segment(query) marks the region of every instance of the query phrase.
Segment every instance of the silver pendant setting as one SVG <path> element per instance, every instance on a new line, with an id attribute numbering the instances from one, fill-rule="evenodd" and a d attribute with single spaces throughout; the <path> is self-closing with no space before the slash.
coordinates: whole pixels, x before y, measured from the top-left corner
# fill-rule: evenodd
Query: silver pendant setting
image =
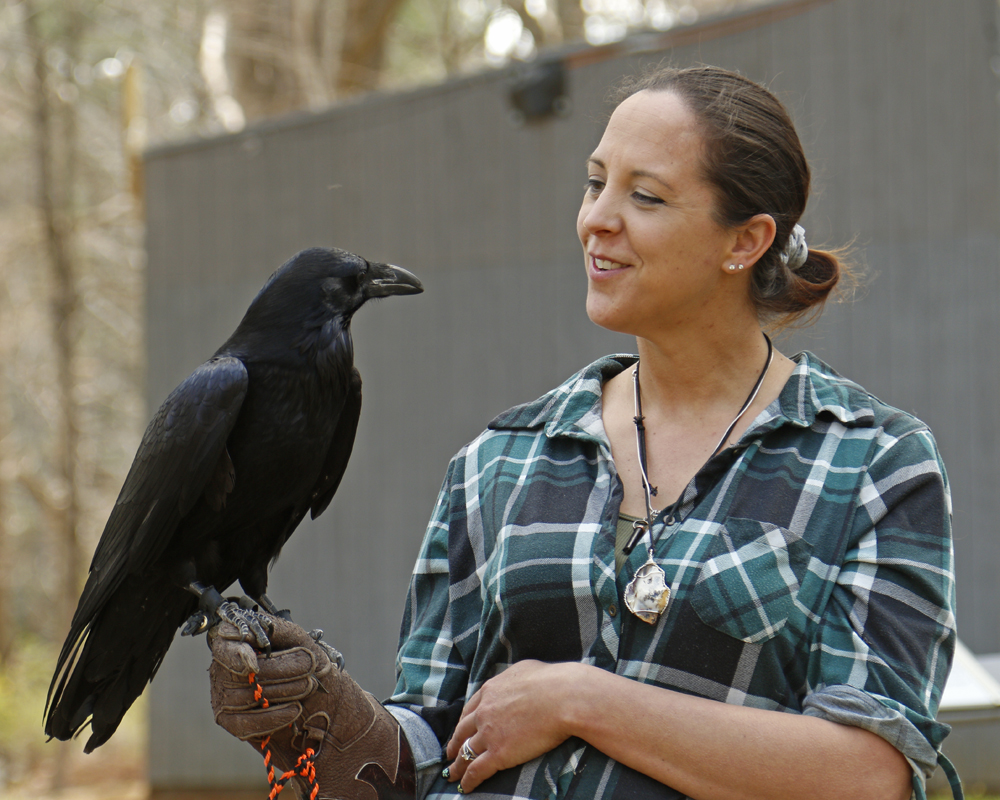
<path id="1" fill-rule="evenodd" d="M 651 552 L 647 561 L 638 569 L 626 588 L 624 594 L 624 601 L 628 609 L 641 620 L 649 624 L 655 624 L 662 613 L 666 610 L 670 597 L 670 590 L 665 581 L 665 572 L 653 561 Z"/>

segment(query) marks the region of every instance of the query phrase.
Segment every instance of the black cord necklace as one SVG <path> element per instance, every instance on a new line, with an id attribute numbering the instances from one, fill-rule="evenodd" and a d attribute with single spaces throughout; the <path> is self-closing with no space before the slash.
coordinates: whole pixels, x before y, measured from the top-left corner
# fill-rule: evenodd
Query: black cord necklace
<path id="1" fill-rule="evenodd" d="M 638 362 L 633 371 L 637 451 L 646 508 L 646 518 L 633 521 L 633 533 L 622 550 L 628 556 L 646 533 L 650 535 L 648 559 L 637 571 L 625 591 L 625 602 L 628 608 L 642 620 L 652 624 L 666 608 L 671 590 L 665 585 L 665 574 L 653 559 L 653 552 L 656 542 L 652 536 L 652 526 L 654 514 L 651 499 L 656 493 L 656 488 L 650 485 L 647 466 L 644 418 L 642 414 Z M 773 344 L 765 332 L 768 351 L 764 366 L 744 403 L 710 455 L 708 461 L 721 450 L 739 421 L 755 399 L 760 390 L 773 359 Z M 673 525 L 684 494 L 683 489 L 681 494 L 666 511 L 666 525 Z"/>

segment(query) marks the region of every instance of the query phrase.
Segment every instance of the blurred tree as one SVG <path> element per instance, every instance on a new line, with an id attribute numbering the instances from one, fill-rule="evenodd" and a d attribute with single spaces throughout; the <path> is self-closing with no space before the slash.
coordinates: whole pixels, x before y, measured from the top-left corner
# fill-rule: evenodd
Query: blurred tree
<path id="1" fill-rule="evenodd" d="M 318 108 L 338 98 L 377 88 L 381 80 L 387 30 L 403 0 L 223 0 L 218 16 L 208 15 L 204 35 L 202 68 L 210 85 L 226 86 L 227 81 L 214 78 L 225 70 L 231 75 L 232 97 L 239 103 L 247 119 L 254 120 L 303 108 Z M 205 39 L 218 42 L 206 50 Z"/>
<path id="2" fill-rule="evenodd" d="M 0 776 L 13 777 L 39 759 L 65 750 L 43 745 L 40 723 L 44 692 L 35 670 L 24 669 L 25 659 L 53 663 L 90 556 L 138 440 L 142 422 L 142 228 L 128 155 L 142 145 L 142 117 L 133 115 L 127 132 L 122 123 L 124 74 L 152 31 L 156 42 L 150 60 L 159 81 L 153 96 L 159 134 L 172 134 L 184 118 L 189 130 L 208 129 L 208 120 L 170 112 L 192 94 L 192 76 L 201 85 L 196 63 L 197 30 L 184 29 L 198 17 L 181 2 L 143 4 L 126 10 L 101 0 L 28 0 L 0 6 L 0 359 L 0 684 L 4 684 L 5 719 L 31 719 L 30 731 L 0 731 Z M 32 686 L 7 684 L 10 675 L 28 676 Z"/>
<path id="3" fill-rule="evenodd" d="M 565 41 L 581 41 L 584 37 L 584 13 L 580 0 L 556 0 L 556 11 L 562 30 L 562 36 Z"/>
<path id="4" fill-rule="evenodd" d="M 74 240 L 76 225 L 73 197 L 77 177 L 78 131 L 76 103 L 61 101 L 50 61 L 46 36 L 57 38 L 63 47 L 63 56 L 71 65 L 77 62 L 80 41 L 86 24 L 77 2 L 66 2 L 54 33 L 43 33 L 43 21 L 33 0 L 25 0 L 27 45 L 33 63 L 35 84 L 32 88 L 33 110 L 34 170 L 45 257 L 51 271 L 52 305 L 49 317 L 55 349 L 59 417 L 56 438 L 55 468 L 59 483 L 58 496 L 53 496 L 27 474 L 21 477 L 28 487 L 34 487 L 33 496 L 57 523 L 54 532 L 63 563 L 52 571 L 62 573 L 58 618 L 62 625 L 68 625 L 74 607 L 82 570 L 83 559 L 79 537 L 79 489 L 77 475 L 79 440 L 79 414 L 76 377 L 78 311 L 77 270 Z"/>
<path id="5" fill-rule="evenodd" d="M 343 33 L 337 83 L 337 96 L 343 97 L 375 89 L 380 85 L 384 64 L 387 31 L 399 8 L 402 0 L 346 0 L 343 25 Z"/>
<path id="6" fill-rule="evenodd" d="M 14 635 L 11 616 L 9 610 L 9 593 L 5 576 L 9 574 L 11 567 L 9 557 L 7 514 L 7 482 L 8 462 L 5 457 L 6 441 L 9 428 L 5 403 L 0 402 L 0 670 L 11 655 Z M 0 348 L 1 355 L 4 348 Z"/>
<path id="7" fill-rule="evenodd" d="M 219 0 L 205 18 L 201 54 L 202 73 L 224 125 L 234 131 L 251 121 L 304 108 L 317 108 L 346 97 L 375 89 L 407 86 L 501 63 L 508 58 L 530 58 L 540 48 L 586 40 L 594 44 L 606 44 L 637 30 L 661 30 L 695 21 L 703 14 L 727 12 L 762 0 Z"/>

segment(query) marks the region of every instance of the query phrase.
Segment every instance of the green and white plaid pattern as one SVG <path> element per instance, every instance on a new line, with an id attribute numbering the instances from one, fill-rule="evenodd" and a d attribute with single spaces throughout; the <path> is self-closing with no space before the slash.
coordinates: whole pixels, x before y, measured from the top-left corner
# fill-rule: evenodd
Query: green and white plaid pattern
<path id="1" fill-rule="evenodd" d="M 948 728 L 934 719 L 956 640 L 948 483 L 934 440 L 924 423 L 872 397 L 806 352 L 778 399 L 753 422 L 738 444 L 710 460 L 687 488 L 676 524 L 655 520 L 656 557 L 673 592 L 669 608 L 652 627 L 622 611 L 622 590 L 647 557 L 645 545 L 637 547 L 616 577 L 614 559 L 615 532 L 622 493 L 600 417 L 602 383 L 635 361 L 633 356 L 612 356 L 594 363 L 539 400 L 504 413 L 451 461 L 415 568 L 402 627 L 394 702 L 419 714 L 443 742 L 450 735 L 464 702 L 481 684 L 518 660 L 581 661 L 647 683 L 728 703 L 818 716 L 872 730 L 901 750 L 914 768 L 914 796 L 919 798 Z M 572 740 L 536 760 L 492 777 L 475 792 L 483 798 L 681 798 L 680 794 L 610 759 L 580 741 Z M 452 795 L 456 786 L 437 780 L 429 797 Z"/>

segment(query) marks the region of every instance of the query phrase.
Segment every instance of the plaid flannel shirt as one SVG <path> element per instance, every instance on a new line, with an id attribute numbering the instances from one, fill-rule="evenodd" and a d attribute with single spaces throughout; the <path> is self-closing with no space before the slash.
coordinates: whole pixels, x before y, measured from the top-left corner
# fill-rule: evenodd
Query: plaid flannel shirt
<path id="1" fill-rule="evenodd" d="M 677 522 L 667 527 L 662 515 L 654 521 L 655 557 L 672 592 L 669 608 L 653 626 L 638 620 L 622 606 L 622 590 L 648 555 L 642 542 L 615 576 L 614 543 L 622 491 L 601 419 L 601 384 L 635 361 L 631 355 L 602 358 L 538 400 L 505 412 L 451 460 L 412 578 L 402 627 L 393 703 L 416 714 L 445 743 L 465 702 L 483 683 L 518 660 L 581 661 L 649 684 L 729 703 L 821 717 L 873 731 L 900 749 L 914 770 L 914 797 L 921 798 L 948 728 L 934 719 L 956 641 L 948 480 L 931 433 L 920 420 L 882 403 L 805 352 L 779 397 L 755 419 L 738 443 L 709 460 L 686 488 Z M 611 759 L 574 737 L 547 754 L 494 776 L 475 790 L 483 798 L 682 798 L 681 794 Z M 452 796 L 457 787 L 439 778 L 429 787 L 429 797 Z"/>

